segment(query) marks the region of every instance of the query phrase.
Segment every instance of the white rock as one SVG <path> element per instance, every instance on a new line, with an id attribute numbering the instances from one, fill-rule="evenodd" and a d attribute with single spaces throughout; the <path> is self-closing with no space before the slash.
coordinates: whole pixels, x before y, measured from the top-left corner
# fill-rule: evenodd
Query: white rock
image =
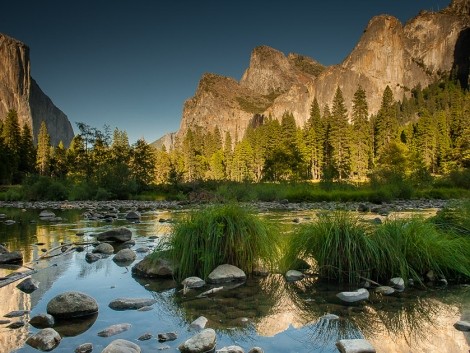
<path id="1" fill-rule="evenodd" d="M 228 264 L 220 265 L 209 274 L 207 282 L 215 284 L 242 281 L 246 281 L 246 275 L 244 271 L 235 266 Z"/>
<path id="2" fill-rule="evenodd" d="M 202 331 L 187 340 L 178 347 L 179 351 L 183 353 L 201 353 L 213 350 L 216 345 L 216 334 L 214 330 L 209 328 Z"/>
<path id="3" fill-rule="evenodd" d="M 345 302 L 351 303 L 363 300 L 367 300 L 369 297 L 369 293 L 367 289 L 361 288 L 357 290 L 352 292 L 341 292 L 336 295 L 338 298 Z"/>
<path id="4" fill-rule="evenodd" d="M 35 334 L 29 337 L 25 342 L 32 347 L 42 351 L 49 351 L 53 349 L 59 345 L 61 338 L 59 334 L 54 329 L 50 328 L 46 328 L 41 330 Z"/>
<path id="5" fill-rule="evenodd" d="M 190 324 L 190 328 L 198 330 L 200 330 L 204 329 L 208 321 L 208 319 L 203 316 L 200 316 Z"/>
<path id="6" fill-rule="evenodd" d="M 339 340 L 336 344 L 337 347 L 341 353 L 375 353 L 376 351 L 375 349 L 367 340 L 363 339 L 346 339 L 342 340 Z"/>
<path id="7" fill-rule="evenodd" d="M 117 340 L 112 341 L 109 345 L 104 348 L 101 353 L 139 353 L 141 352 L 141 348 L 136 344 L 132 342 L 125 340 L 121 339 L 117 339 Z"/>
<path id="8" fill-rule="evenodd" d="M 289 270 L 286 274 L 285 276 L 287 281 L 290 282 L 292 282 L 300 280 L 304 278 L 305 276 L 302 272 L 295 270 Z"/>

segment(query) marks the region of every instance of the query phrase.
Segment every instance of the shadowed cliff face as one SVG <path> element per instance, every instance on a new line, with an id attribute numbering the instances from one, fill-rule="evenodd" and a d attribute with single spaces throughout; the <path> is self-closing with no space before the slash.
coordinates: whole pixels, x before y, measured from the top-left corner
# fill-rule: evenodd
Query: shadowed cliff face
<path id="1" fill-rule="evenodd" d="M 204 83 L 210 75 L 206 75 L 202 78 L 195 96 L 185 103 L 180 129 L 177 134 L 179 141 L 190 127 L 200 126 L 207 130 L 218 126 L 221 131 L 228 131 L 232 136 L 241 138 L 253 115 L 262 114 L 280 119 L 283 113 L 288 111 L 293 114 L 298 125 L 303 126 L 308 119 L 312 101 L 316 97 L 322 109 L 327 104 L 331 106 L 336 88 L 339 86 L 342 90 L 346 108 L 351 111 L 353 95 L 360 84 L 366 91 L 370 113 L 375 114 L 380 107 L 383 91 L 387 85 L 392 89 L 395 99 L 399 100 L 418 84 L 424 87 L 428 85 L 443 73 L 456 72 L 464 86 L 468 85 L 469 76 L 470 26 L 470 0 L 453 0 L 449 7 L 439 12 L 423 12 L 403 25 L 394 16 L 380 15 L 371 19 L 357 45 L 346 59 L 340 64 L 326 68 L 309 58 L 292 53 L 286 57 L 282 52 L 266 46 L 261 46 L 254 49 L 251 56 L 250 65 L 239 82 L 228 78 L 220 79 L 216 85 L 208 85 Z"/>
<path id="2" fill-rule="evenodd" d="M 30 69 L 29 48 L 24 44 L 14 39 L 0 33 L 0 119 L 4 119 L 8 111 L 12 109 L 17 111 L 20 125 L 27 124 L 32 128 L 34 140 L 36 140 L 41 121 L 45 121 L 51 138 L 51 142 L 54 146 L 62 140 L 67 147 L 74 136 L 72 127 L 66 115 L 52 103 L 49 97 L 46 96 L 34 80 L 30 77 Z"/>

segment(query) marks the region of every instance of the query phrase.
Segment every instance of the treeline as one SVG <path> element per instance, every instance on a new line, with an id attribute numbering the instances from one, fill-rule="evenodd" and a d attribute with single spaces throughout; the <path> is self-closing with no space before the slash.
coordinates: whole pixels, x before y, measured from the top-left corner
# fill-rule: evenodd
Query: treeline
<path id="1" fill-rule="evenodd" d="M 456 81 L 442 80 L 424 89 L 418 87 L 412 90 L 410 98 L 403 97 L 402 101 L 395 102 L 391 88 L 387 86 L 383 93 L 381 107 L 375 116 L 369 114 L 366 92 L 362 87 L 358 87 L 354 95 L 351 118 L 346 109 L 341 89 L 337 88 L 331 107 L 326 104 L 321 111 L 319 102 L 315 99 L 312 104 L 310 114 L 304 127 L 298 127 L 292 114 L 287 111 L 280 120 L 256 114 L 242 139 L 228 134 L 222 135 L 217 127 L 211 132 L 198 127 L 191 128 L 175 150 L 170 151 L 162 150 L 157 152 L 156 182 L 165 183 L 178 175 L 185 181 L 206 180 L 258 181 L 300 181 L 305 180 L 390 182 L 390 178 L 406 178 L 421 182 L 428 182 L 432 174 L 445 174 L 470 167 L 470 94 L 461 88 Z"/>
<path id="2" fill-rule="evenodd" d="M 102 131 L 83 123 L 77 123 L 79 131 L 67 149 L 61 141 L 57 146 L 52 146 L 45 122 L 42 122 L 37 138 L 37 147 L 33 142 L 33 138 L 30 127 L 26 124 L 20 129 L 16 111 L 10 110 L 0 129 L 0 158 L 1 168 L 0 179 L 2 185 L 17 184 L 25 184 L 24 192 L 12 191 L 6 198 L 15 199 L 21 198 L 34 199 L 97 199 L 128 198 L 130 194 L 140 193 L 154 183 L 155 175 L 155 158 L 154 149 L 142 139 L 130 146 L 127 133 L 116 128 L 112 134 L 106 125 Z"/>
<path id="3" fill-rule="evenodd" d="M 395 102 L 390 86 L 384 90 L 380 110 L 374 115 L 370 115 L 365 90 L 359 86 L 354 96 L 351 114 L 346 109 L 341 89 L 337 88 L 332 104 L 321 109 L 318 100 L 313 100 L 306 126 L 298 127 L 292 113 L 286 112 L 280 120 L 255 114 L 244 136 L 222 135 L 217 127 L 211 132 L 195 126 L 170 150 L 153 148 L 142 139 L 130 146 L 126 132 L 116 128 L 112 133 L 107 125 L 102 130 L 77 122 L 79 132 L 68 147 L 61 143 L 52 147 L 46 125 L 42 122 L 35 146 L 29 125 L 19 126 L 17 113 L 11 109 L 0 126 L 0 181 L 1 185 L 22 184 L 23 190 L 9 188 L 8 199 L 105 199 L 134 197 L 148 190 L 163 189 L 178 193 L 183 185 L 197 181 L 272 182 L 317 180 L 326 185 L 337 181 L 345 183 L 368 181 L 372 186 L 395 185 L 393 196 L 401 197 L 406 187 L 429 186 L 433 175 L 460 174 L 461 186 L 469 188 L 470 152 L 470 94 L 455 81 L 442 80 L 424 89 L 418 87 L 412 90 L 410 97 Z"/>

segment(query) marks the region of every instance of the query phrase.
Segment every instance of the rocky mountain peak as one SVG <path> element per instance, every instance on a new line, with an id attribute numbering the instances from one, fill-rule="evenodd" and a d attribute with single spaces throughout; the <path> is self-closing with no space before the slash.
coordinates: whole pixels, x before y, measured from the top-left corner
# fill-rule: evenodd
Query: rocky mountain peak
<path id="1" fill-rule="evenodd" d="M 465 15 L 470 15 L 470 0 L 452 0 L 448 8 L 448 10 L 449 10 L 456 14 Z"/>
<path id="2" fill-rule="evenodd" d="M 29 49 L 27 45 L 15 39 L 0 33 L 0 119 L 4 119 L 8 111 L 12 109 L 17 111 L 20 125 L 26 124 L 30 126 L 33 132 L 34 139 L 36 138 L 42 121 L 45 120 L 51 139 L 51 143 L 55 145 L 62 141 L 68 146 L 74 135 L 72 127 L 66 115 L 53 104 L 49 97 L 46 96 L 30 75 L 30 64 Z"/>
<path id="3" fill-rule="evenodd" d="M 243 75 L 240 81 L 240 85 L 250 89 L 259 94 L 267 95 L 273 93 L 279 93 L 287 91 L 290 87 L 295 79 L 295 75 L 286 56 L 281 52 L 268 46 L 257 46 L 252 52 L 249 66 Z"/>

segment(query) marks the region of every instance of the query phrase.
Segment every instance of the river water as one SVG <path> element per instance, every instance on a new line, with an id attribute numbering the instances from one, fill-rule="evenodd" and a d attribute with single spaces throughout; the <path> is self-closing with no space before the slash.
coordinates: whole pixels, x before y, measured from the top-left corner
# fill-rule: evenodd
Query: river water
<path id="1" fill-rule="evenodd" d="M 142 352 L 177 352 L 177 346 L 195 333 L 188 325 L 201 315 L 209 320 L 207 326 L 215 329 L 217 334 L 217 348 L 237 344 L 247 351 L 254 346 L 262 347 L 265 352 L 338 352 L 335 344 L 338 339 L 364 337 L 380 352 L 470 352 L 470 335 L 458 331 L 452 326 L 457 320 L 470 320 L 470 287 L 462 286 L 428 290 L 408 289 L 396 296 L 385 297 L 371 293 L 371 299 L 358 305 L 345 306 L 337 300 L 335 294 L 341 290 L 334 285 L 320 283 L 313 278 L 287 284 L 282 275 L 274 274 L 264 277 L 253 277 L 241 286 L 220 292 L 210 298 L 197 298 L 195 293 L 182 294 L 180 286 L 171 280 L 154 280 L 134 278 L 131 273 L 132 265 L 120 267 L 109 257 L 90 264 L 85 261 L 85 253 L 93 248 L 89 245 L 85 252 L 77 252 L 37 261 L 39 256 L 63 243 L 94 241 L 92 233 L 123 225 L 131 229 L 136 243 L 133 249 L 156 246 L 159 237 L 171 232 L 172 221 L 184 214 L 186 210 L 149 209 L 143 211 L 141 223 L 126 222 L 123 212 L 111 223 L 95 220 L 87 220 L 82 216 L 83 210 L 53 210 L 63 221 L 52 223 L 38 219 L 40 210 L 0 209 L 7 219 L 15 220 L 16 224 L 8 225 L 0 221 L 0 243 L 4 243 L 11 250 L 22 250 L 26 265 L 40 270 L 31 277 L 40 282 L 39 289 L 31 294 L 25 294 L 16 288 L 17 282 L 0 289 L 0 317 L 14 310 L 31 310 L 25 317 L 10 320 L 24 320 L 26 325 L 18 329 L 6 328 L 7 324 L 0 324 L 0 353 L 26 353 L 38 351 L 25 344 L 27 337 L 39 330 L 26 323 L 30 317 L 46 312 L 47 303 L 56 295 L 66 291 L 77 290 L 92 296 L 99 304 L 99 314 L 81 321 L 60 323 L 54 328 L 62 335 L 62 342 L 53 352 L 73 352 L 78 345 L 89 342 L 94 344 L 94 352 L 99 352 L 114 339 L 121 338 L 135 342 L 142 348 Z M 108 307 L 109 302 L 120 297 L 156 298 L 152 311 L 115 311 Z M 315 218 L 315 210 L 294 212 L 264 212 L 262 216 L 275 220 L 286 229 Z M 131 329 L 113 337 L 99 337 L 97 333 L 109 326 L 129 322 Z M 178 337 L 175 341 L 159 343 L 156 338 L 158 333 L 176 332 Z M 136 339 L 145 333 L 150 333 L 153 337 L 145 342 Z M 0 268 L 0 278 L 8 275 L 13 269 Z M 325 318 L 326 313 L 338 315 L 340 319 L 330 320 Z M 138 253 L 135 264 L 147 254 Z"/>

